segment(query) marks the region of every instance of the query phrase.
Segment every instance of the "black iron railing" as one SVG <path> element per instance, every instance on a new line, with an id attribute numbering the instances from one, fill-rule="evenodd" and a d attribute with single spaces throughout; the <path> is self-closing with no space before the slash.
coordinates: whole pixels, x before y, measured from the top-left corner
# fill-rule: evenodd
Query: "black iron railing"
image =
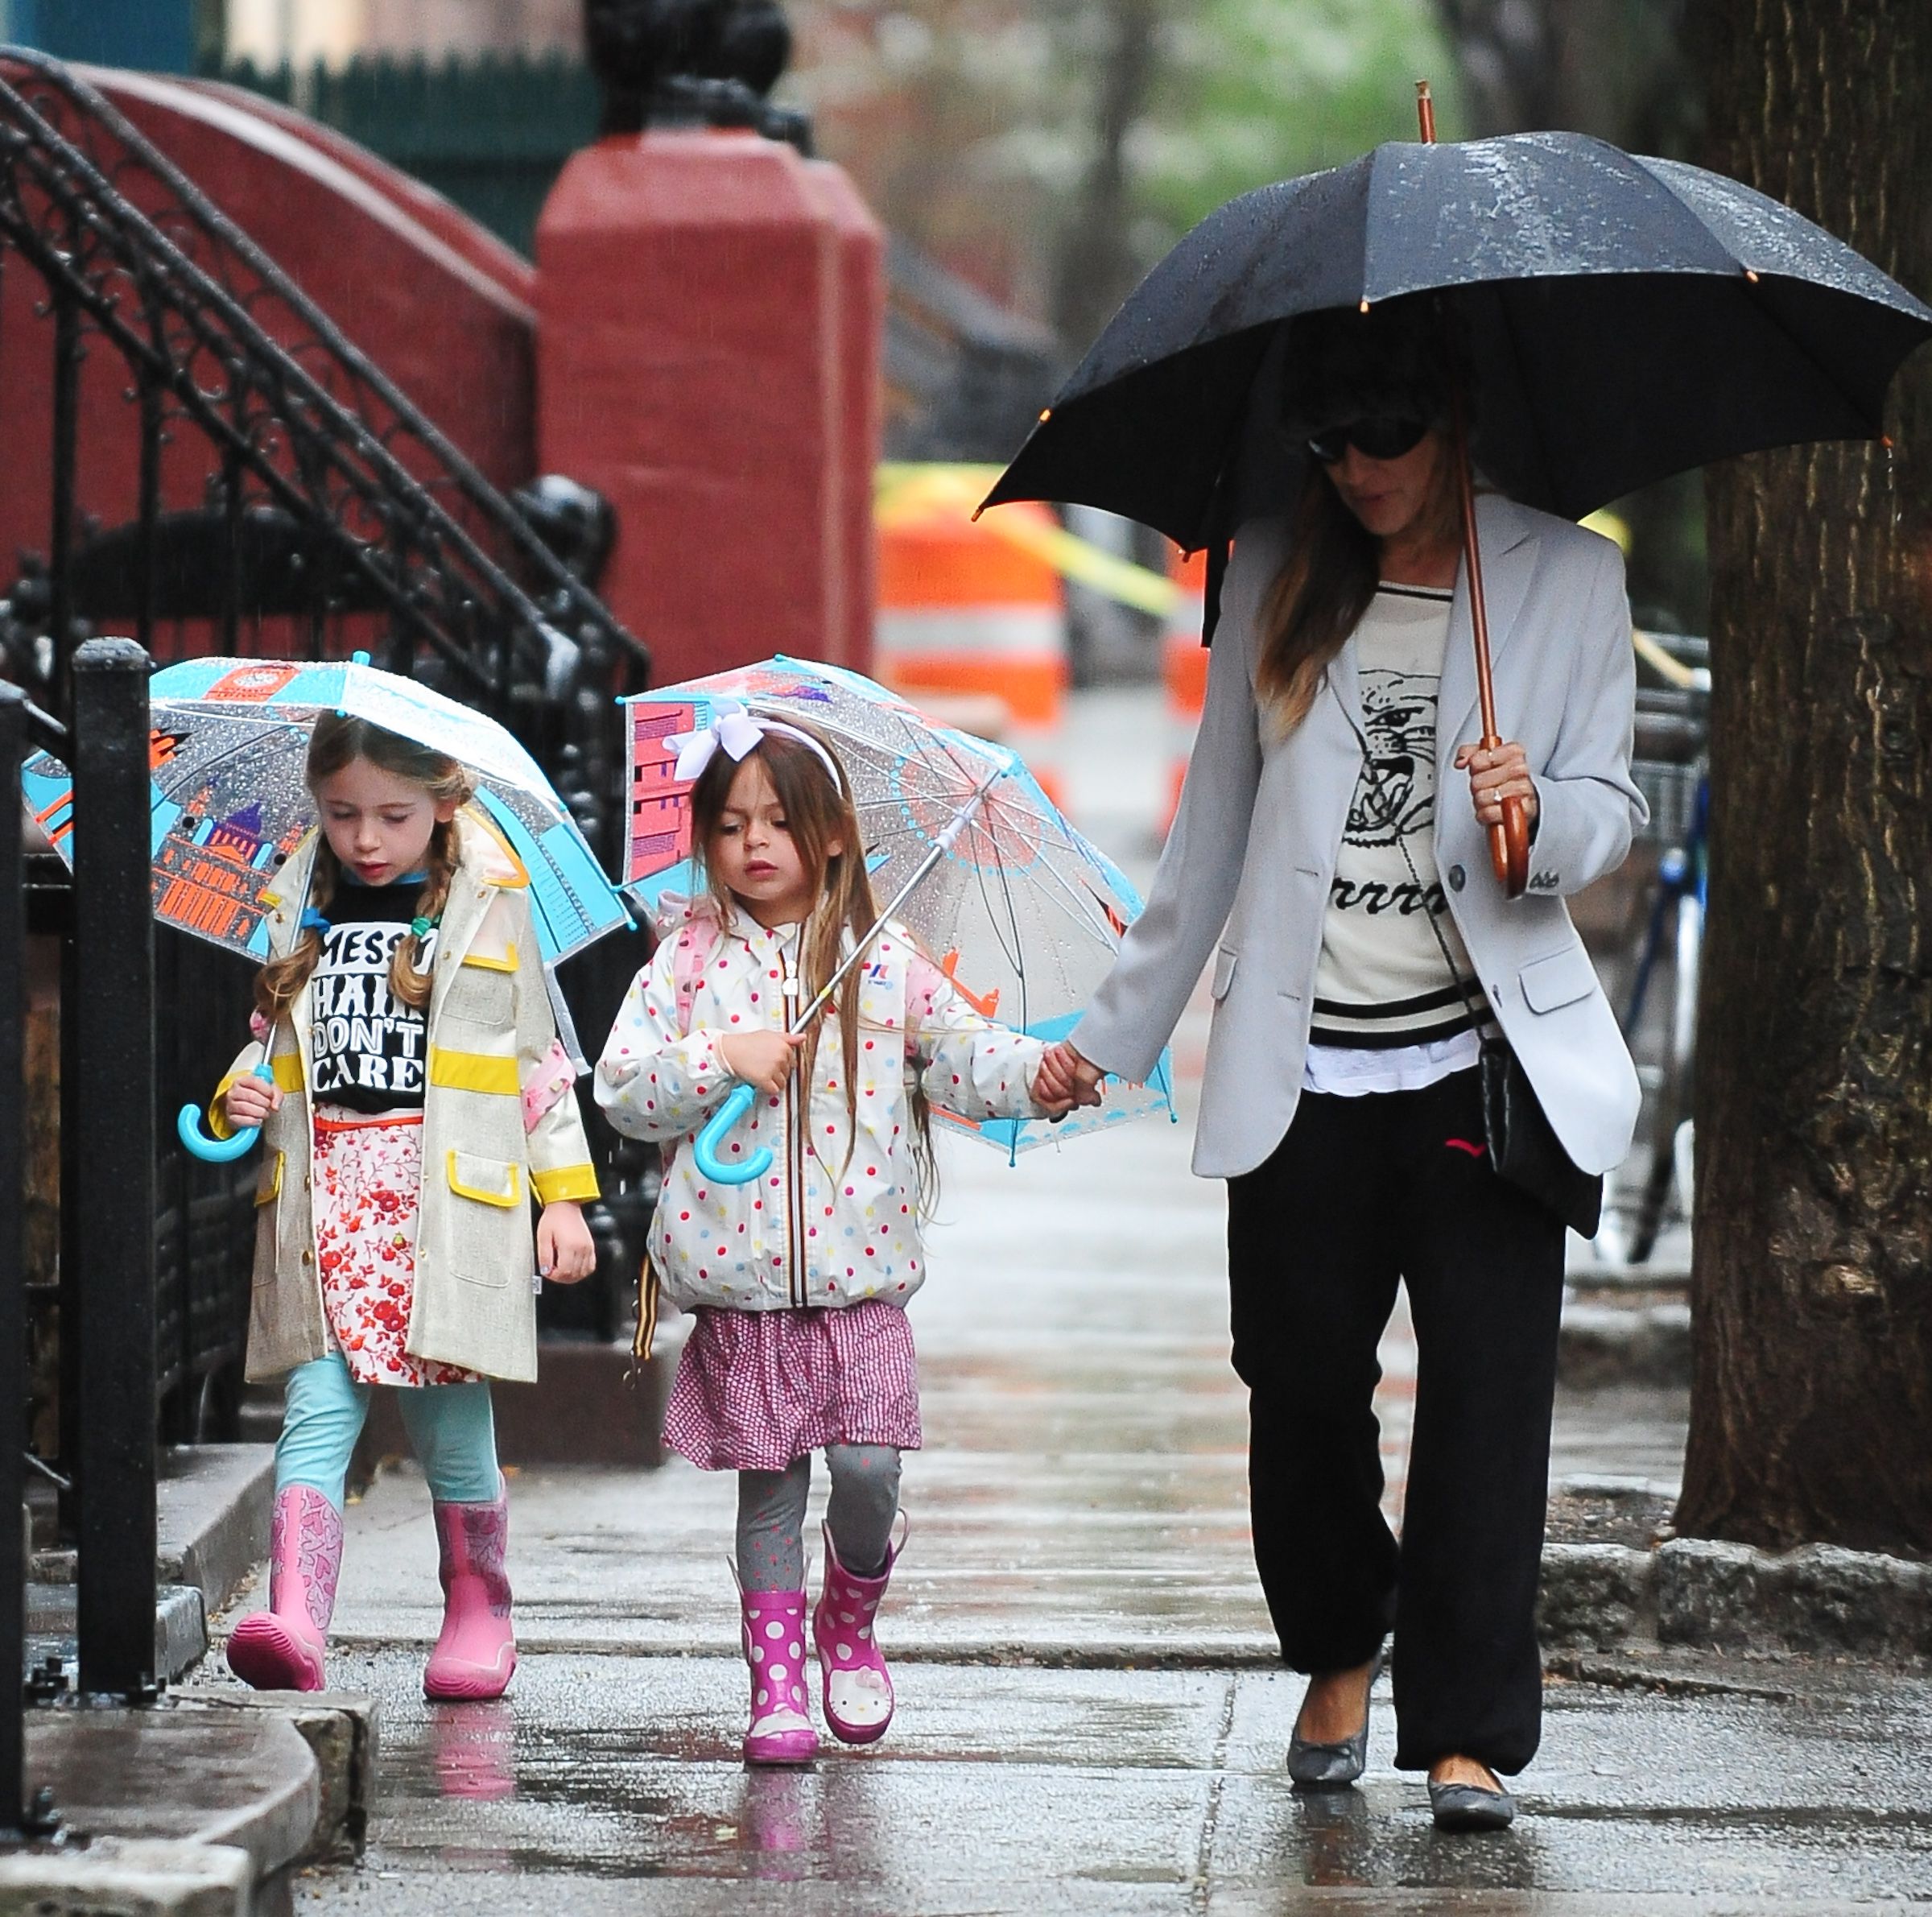
<path id="1" fill-rule="evenodd" d="M 63 1290 L 78 1438 L 67 1464 L 79 1491 L 76 1560 L 80 1688 L 86 1693 L 138 1700 L 155 1695 L 156 1399 L 154 1260 L 155 1019 L 151 885 L 148 864 L 147 655 L 132 641 L 93 639 L 72 659 L 72 720 L 64 730 L 36 712 L 14 688 L 0 688 L 0 1192 L 9 1195 L 0 1231 L 0 1402 L 14 1406 L 0 1466 L 0 1656 L 8 1672 L 0 1709 L 0 1835 L 41 1834 L 47 1826 L 45 1803 L 27 1801 L 22 1720 L 25 1570 L 19 1518 L 23 1490 L 26 1306 L 21 1189 L 25 1173 L 23 1030 L 26 924 L 19 767 L 30 741 L 64 754 L 73 774 L 74 910 L 64 956 L 65 1003 L 88 1005 L 89 1017 L 64 1019 L 61 1086 Z"/>
<path id="2" fill-rule="evenodd" d="M 61 1525 L 78 1547 L 81 1688 L 131 1698 L 152 1691 L 155 1439 L 228 1436 L 246 1330 L 251 1189 L 246 1177 L 158 1146 L 157 1109 L 206 1093 L 246 1029 L 248 968 L 184 936 L 151 937 L 147 869 L 147 653 L 159 650 L 340 653 L 353 642 L 499 717 L 531 747 L 600 853 L 615 857 L 623 812 L 621 742 L 609 701 L 646 682 L 647 655 L 592 589 L 609 525 L 574 544 L 555 490 L 521 504 L 498 492 L 291 281 L 96 89 L 43 56 L 0 48 L 0 275 L 31 274 L 39 317 L 0 343 L 9 384 L 44 383 L 53 400 L 44 543 L 0 605 L 0 671 L 31 696 L 0 698 L 0 1378 L 19 1379 L 24 1300 L 19 1243 L 22 928 L 62 940 L 61 1009 L 61 1018 L 60 1341 Z M 617 1200 L 592 1213 L 604 1283 L 569 1296 L 577 1328 L 611 1336 L 647 1218 L 652 1167 L 612 1134 L 597 1134 L 600 1169 Z M 68 760 L 75 775 L 75 870 L 19 853 L 19 751 L 36 741 Z M 606 1024 L 639 952 L 617 937 L 572 964 L 564 982 L 586 1035 Z M 80 420 L 101 360 L 123 371 L 128 423 L 114 474 Z M 19 1529 L 7 1524 L 0 1570 L 1 1655 L 19 1668 Z M 200 448 L 208 486 L 200 506 L 170 503 L 163 469 L 179 473 L 184 447 Z M 0 1734 L 0 1829 L 20 1802 L 17 1727 Z M 19 1510 L 19 1432 L 0 1471 L 0 1514 Z M 90 498 L 135 497 L 133 520 L 104 525 Z M 95 641 L 89 626 L 112 622 L 136 639 Z"/>

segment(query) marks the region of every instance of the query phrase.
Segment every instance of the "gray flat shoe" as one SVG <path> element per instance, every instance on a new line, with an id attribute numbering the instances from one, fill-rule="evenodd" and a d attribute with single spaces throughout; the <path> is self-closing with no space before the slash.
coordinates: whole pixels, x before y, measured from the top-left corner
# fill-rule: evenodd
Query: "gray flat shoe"
<path id="1" fill-rule="evenodd" d="M 1431 1781 L 1426 1787 L 1435 1827 L 1442 1831 L 1468 1832 L 1501 1830 L 1509 1826 L 1517 1813 L 1513 1795 L 1503 1789 L 1493 1791 L 1467 1783 L 1439 1784 Z"/>
<path id="2" fill-rule="evenodd" d="M 1382 1668 L 1383 1657 L 1379 1651 L 1371 1665 L 1362 1728 L 1353 1737 L 1338 1742 L 1317 1743 L 1292 1733 L 1286 1766 L 1293 1784 L 1308 1788 L 1341 1788 L 1354 1784 L 1364 1770 L 1373 1689 Z"/>

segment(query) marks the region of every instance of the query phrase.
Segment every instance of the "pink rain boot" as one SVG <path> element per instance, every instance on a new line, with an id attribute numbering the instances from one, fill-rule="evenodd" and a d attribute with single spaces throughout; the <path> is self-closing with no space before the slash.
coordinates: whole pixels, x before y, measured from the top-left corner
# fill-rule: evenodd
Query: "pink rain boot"
<path id="1" fill-rule="evenodd" d="M 275 1499 L 271 1527 L 269 1609 L 249 1614 L 238 1622 L 227 1642 L 227 1661 L 234 1675 L 254 1688 L 312 1692 L 324 1689 L 326 1634 L 334 1605 L 341 1558 L 341 1515 L 321 1492 L 299 1484 L 284 1489 Z"/>
<path id="2" fill-rule="evenodd" d="M 496 1699 L 504 1694 L 516 1667 L 516 1652 L 511 1618 L 511 1593 L 504 1565 L 507 1543 L 507 1500 L 501 1488 L 495 1501 L 489 1504 L 436 1502 L 433 1508 L 440 1553 L 440 1577 L 445 1599 L 441 1632 L 424 1671 L 424 1696 L 433 1700 L 475 1701 Z"/>
<path id="3" fill-rule="evenodd" d="M 823 1675 L 824 1715 L 837 1739 L 848 1745 L 866 1745 L 881 1738 L 894 1715 L 894 1697 L 890 1673 L 873 1635 L 874 1620 L 899 1551 L 890 1548 L 885 1568 L 874 1577 L 861 1578 L 848 1571 L 840 1561 L 828 1526 L 824 1530 L 825 1562 L 824 1591 L 812 1615 L 814 1638 Z"/>
<path id="4" fill-rule="evenodd" d="M 742 1746 L 746 1764 L 765 1766 L 803 1765 L 815 1759 L 819 1741 L 809 1719 L 809 1694 L 804 1675 L 804 1591 L 789 1592 L 741 1592 L 744 1646 L 751 1678 L 750 1723 Z"/>

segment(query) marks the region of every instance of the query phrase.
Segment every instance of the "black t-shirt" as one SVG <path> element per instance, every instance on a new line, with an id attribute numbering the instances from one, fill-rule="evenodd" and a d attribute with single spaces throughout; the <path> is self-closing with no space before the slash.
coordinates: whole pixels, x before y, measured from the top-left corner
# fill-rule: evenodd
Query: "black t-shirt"
<path id="1" fill-rule="evenodd" d="M 378 886 L 360 886 L 344 878 L 324 915 L 331 921 L 310 985 L 314 1100 L 369 1113 L 423 1106 L 427 1066 L 426 1015 L 396 999 L 390 988 L 389 976 L 397 946 L 407 937 L 423 887 L 419 878 Z M 438 934 L 431 931 L 417 961 L 426 971 L 433 961 Z"/>

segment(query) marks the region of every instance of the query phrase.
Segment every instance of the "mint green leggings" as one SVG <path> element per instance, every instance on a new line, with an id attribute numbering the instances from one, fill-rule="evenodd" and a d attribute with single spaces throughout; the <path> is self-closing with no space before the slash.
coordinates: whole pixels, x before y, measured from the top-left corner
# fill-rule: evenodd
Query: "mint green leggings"
<path id="1" fill-rule="evenodd" d="M 353 1381 L 340 1353 L 297 1366 L 287 1377 L 283 1425 L 276 1447 L 276 1494 L 295 1484 L 320 1491 L 338 1510 L 343 1506 L 347 1468 L 365 1419 L 372 1386 Z M 396 1388 L 400 1415 L 433 1497 L 437 1502 L 493 1503 L 500 1490 L 490 1394 L 487 1382 Z"/>

